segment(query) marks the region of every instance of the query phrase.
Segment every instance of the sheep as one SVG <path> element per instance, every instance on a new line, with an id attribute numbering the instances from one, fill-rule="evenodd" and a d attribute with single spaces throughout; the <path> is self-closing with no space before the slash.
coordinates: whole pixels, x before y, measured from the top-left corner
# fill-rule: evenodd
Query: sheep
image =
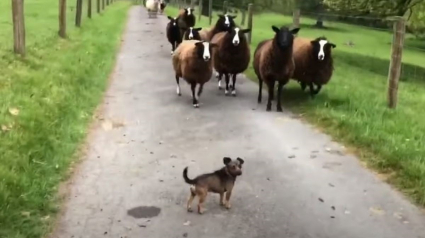
<path id="1" fill-rule="evenodd" d="M 190 27 L 188 29 L 184 28 L 182 29 L 185 30 L 183 37 L 183 40 L 203 40 L 200 34 L 201 29 L 202 30 L 201 26 L 200 28 L 196 28 Z"/>
<path id="2" fill-rule="evenodd" d="M 217 47 L 217 45 L 208 42 L 196 40 L 184 40 L 179 46 L 176 50 L 172 58 L 172 62 L 175 73 L 175 77 L 177 85 L 177 95 L 181 97 L 181 92 L 180 88 L 179 79 L 182 78 L 189 84 L 191 85 L 193 104 L 194 108 L 199 108 L 199 98 L 203 90 L 203 85 L 210 80 L 212 73 L 212 59 L 211 52 L 213 48 Z M 195 93 L 197 84 L 199 84 L 199 88 L 197 94 Z"/>
<path id="3" fill-rule="evenodd" d="M 228 95 L 229 91 L 229 84 L 230 74 L 232 74 L 232 95 L 236 97 L 236 78 L 237 74 L 244 72 L 247 68 L 249 64 L 250 60 L 250 50 L 248 42 L 244 34 L 250 32 L 250 29 L 240 29 L 239 27 L 235 27 L 227 30 L 226 32 L 222 32 L 218 33 L 212 38 L 211 43 L 217 44 L 219 46 L 213 50 L 213 57 L 214 67 L 218 74 L 219 72 L 219 79 L 218 86 L 221 90 L 221 82 L 222 76 L 224 73 L 226 82 L 225 95 Z"/>
<path id="4" fill-rule="evenodd" d="M 292 76 L 295 67 L 293 57 L 293 47 L 294 35 L 296 35 L 300 29 L 296 28 L 290 30 L 286 27 L 279 28 L 275 26 L 271 26 L 275 34 L 273 39 L 264 40 L 258 44 L 254 54 L 253 67 L 259 81 L 259 86 L 258 103 L 261 103 L 262 97 L 262 90 L 263 80 L 267 85 L 269 90 L 268 95 L 267 111 L 271 111 L 271 102 L 274 97 L 274 91 L 275 81 L 278 81 L 277 107 L 277 111 L 282 112 L 281 99 L 282 89 Z"/>
<path id="5" fill-rule="evenodd" d="M 160 13 L 163 14 L 163 12 L 167 4 L 166 4 L 164 0 L 160 0 Z"/>
<path id="6" fill-rule="evenodd" d="M 195 9 L 188 7 L 190 8 L 185 8 L 180 10 L 178 15 L 178 19 L 177 23 L 180 29 L 180 35 L 182 38 L 183 40 L 184 31 L 190 27 L 194 27 L 195 23 L 196 23 L 196 19 L 193 13 Z"/>
<path id="7" fill-rule="evenodd" d="M 147 0 L 146 2 L 146 6 L 148 13 L 148 17 L 151 18 L 152 14 L 154 14 L 156 18 L 159 6 L 159 4 L 158 0 Z"/>
<path id="8" fill-rule="evenodd" d="M 331 53 L 331 49 L 336 47 L 336 45 L 330 42 L 324 37 L 319 37 L 313 40 L 311 39 L 301 38 L 299 37 L 294 39 L 293 56 L 296 67 L 292 78 L 301 84 L 301 88 L 304 92 L 306 87 L 308 84 L 310 90 L 310 94 L 312 98 L 319 93 L 323 85 L 327 84 L 332 77 L 333 69 L 333 61 Z M 313 89 L 315 84 L 318 89 Z"/>
<path id="9" fill-rule="evenodd" d="M 178 26 L 177 25 L 177 18 L 173 18 L 169 16 L 168 17 L 169 21 L 166 27 L 166 34 L 167 38 L 170 43 L 172 47 L 171 51 L 171 55 L 173 54 L 175 50 L 181 42 L 180 30 Z"/>

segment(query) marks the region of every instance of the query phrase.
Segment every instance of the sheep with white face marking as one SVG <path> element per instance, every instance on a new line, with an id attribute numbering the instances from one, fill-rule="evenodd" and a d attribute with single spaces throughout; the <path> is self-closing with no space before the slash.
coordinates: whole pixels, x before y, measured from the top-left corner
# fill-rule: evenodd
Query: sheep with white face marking
<path id="1" fill-rule="evenodd" d="M 286 27 L 279 28 L 272 26 L 275 35 L 273 39 L 265 40 L 259 43 L 254 53 L 253 67 L 259 81 L 259 86 L 258 103 L 261 103 L 262 97 L 262 86 L 264 81 L 268 87 L 268 96 L 267 111 L 271 111 L 271 102 L 274 98 L 274 94 L 275 82 L 278 81 L 277 111 L 282 111 L 281 102 L 281 95 L 283 87 L 289 80 L 293 74 L 295 66 L 293 58 L 293 49 L 294 35 L 298 33 L 299 28 L 297 28 L 290 30 Z"/>
<path id="2" fill-rule="evenodd" d="M 211 53 L 212 49 L 217 45 L 202 41 L 194 40 L 184 40 L 179 46 L 174 53 L 172 60 L 173 66 L 175 73 L 175 77 L 177 85 L 177 94 L 181 96 L 180 84 L 179 83 L 180 78 L 183 78 L 187 83 L 191 85 L 193 104 L 195 108 L 199 108 L 199 98 L 203 90 L 204 84 L 209 81 L 212 75 L 212 59 Z M 196 94 L 196 86 L 199 85 L 198 91 Z"/>
<path id="3" fill-rule="evenodd" d="M 200 31 L 203 29 L 201 28 L 197 28 L 189 27 L 189 29 L 184 29 L 185 31 L 183 36 L 183 40 L 204 40 L 201 38 Z"/>
<path id="4" fill-rule="evenodd" d="M 163 14 L 163 12 L 167 4 L 166 4 L 164 0 L 160 0 L 160 13 Z"/>
<path id="5" fill-rule="evenodd" d="M 222 32 L 218 33 L 212 38 L 211 43 L 217 44 L 219 46 L 213 50 L 213 56 L 214 68 L 219 74 L 219 89 L 221 89 L 221 80 L 223 75 L 225 76 L 226 86 L 225 91 L 225 95 L 228 95 L 229 91 L 229 87 L 230 75 L 232 75 L 232 95 L 236 97 L 236 78 L 237 74 L 243 73 L 248 67 L 250 60 L 250 50 L 248 42 L 245 35 L 246 33 L 250 32 L 250 29 L 241 29 L 236 27 L 227 30 L 226 32 Z"/>
<path id="6" fill-rule="evenodd" d="M 167 38 L 171 45 L 172 46 L 171 53 L 172 54 L 181 42 L 180 30 L 178 26 L 177 25 L 177 19 L 172 17 L 168 16 L 168 19 L 171 21 L 167 24 L 166 29 L 166 34 Z"/>
<path id="7" fill-rule="evenodd" d="M 157 15 L 159 7 L 159 1 L 157 0 L 147 0 L 146 3 L 146 8 L 148 12 L 148 16 L 150 19 L 153 14 L 156 18 L 157 16 Z"/>
<path id="8" fill-rule="evenodd" d="M 190 27 L 194 27 L 196 22 L 196 19 L 194 13 L 193 13 L 195 9 L 191 8 L 185 8 L 180 10 L 177 19 L 178 17 L 178 19 L 177 23 L 180 29 L 180 33 L 183 40 L 184 31 Z"/>
<path id="9" fill-rule="evenodd" d="M 324 37 L 320 37 L 313 40 L 311 39 L 301 38 L 299 37 L 294 40 L 293 55 L 296 68 L 295 69 L 292 78 L 300 83 L 303 91 L 305 90 L 306 86 L 309 86 L 311 96 L 313 97 L 320 92 L 322 86 L 328 83 L 332 76 L 333 68 L 332 48 L 336 48 L 336 45 L 330 42 Z M 313 89 L 315 84 L 318 89 Z"/>

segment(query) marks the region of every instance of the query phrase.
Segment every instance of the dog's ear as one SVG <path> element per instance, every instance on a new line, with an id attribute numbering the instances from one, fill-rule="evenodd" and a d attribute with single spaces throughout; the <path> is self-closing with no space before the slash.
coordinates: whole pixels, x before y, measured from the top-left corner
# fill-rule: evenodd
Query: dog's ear
<path id="1" fill-rule="evenodd" d="M 244 160 L 243 159 L 238 157 L 237 160 L 239 161 L 240 165 L 244 164 Z"/>
<path id="2" fill-rule="evenodd" d="M 223 163 L 226 165 L 231 162 L 231 158 L 227 157 L 224 157 L 223 159 Z"/>

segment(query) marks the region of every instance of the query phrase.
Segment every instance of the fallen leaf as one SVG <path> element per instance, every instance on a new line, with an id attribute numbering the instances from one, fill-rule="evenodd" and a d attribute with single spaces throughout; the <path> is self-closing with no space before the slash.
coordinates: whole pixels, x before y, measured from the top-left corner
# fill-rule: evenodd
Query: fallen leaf
<path id="1" fill-rule="evenodd" d="M 190 221 L 186 221 L 183 225 L 188 226 L 192 223 Z"/>
<path id="2" fill-rule="evenodd" d="M 9 113 L 14 116 L 15 116 L 19 115 L 19 111 L 20 113 L 19 109 L 15 108 L 9 108 Z"/>
<path id="3" fill-rule="evenodd" d="M 386 212 L 382 209 L 378 207 L 371 207 L 369 210 L 373 213 L 377 215 L 384 215 L 385 213 Z"/>

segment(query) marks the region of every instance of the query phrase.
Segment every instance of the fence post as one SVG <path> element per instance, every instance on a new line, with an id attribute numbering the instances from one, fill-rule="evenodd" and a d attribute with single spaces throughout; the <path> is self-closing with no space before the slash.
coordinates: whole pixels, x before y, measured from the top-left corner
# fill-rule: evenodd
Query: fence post
<path id="1" fill-rule="evenodd" d="M 293 27 L 295 28 L 299 28 L 300 24 L 300 9 L 295 9 L 293 13 Z"/>
<path id="2" fill-rule="evenodd" d="M 88 10 L 87 14 L 88 18 L 91 18 L 92 16 L 92 0 L 87 0 L 88 7 L 87 12 Z"/>
<path id="3" fill-rule="evenodd" d="M 228 3 L 229 2 L 225 1 L 223 3 L 223 14 L 226 14 L 227 13 Z"/>
<path id="4" fill-rule="evenodd" d="M 212 11 L 213 13 L 212 9 L 213 5 L 212 6 L 213 1 L 212 3 L 213 0 L 209 0 L 209 25 L 213 24 L 212 23 Z"/>
<path id="5" fill-rule="evenodd" d="M 251 2 L 248 6 L 248 27 L 246 28 L 251 29 L 250 33 L 249 31 L 248 40 L 250 44 L 252 40 L 253 29 L 252 26 L 253 28 L 253 5 Z"/>
<path id="6" fill-rule="evenodd" d="M 190 8 L 194 9 L 195 4 L 195 0 L 191 0 L 190 7 Z"/>
<path id="7" fill-rule="evenodd" d="M 66 38 L 66 0 L 59 0 L 59 36 L 62 38 Z"/>
<path id="8" fill-rule="evenodd" d="M 77 1 L 76 8 L 76 13 L 75 24 L 78 28 L 79 27 L 81 26 L 82 10 L 82 0 L 75 0 Z"/>
<path id="9" fill-rule="evenodd" d="M 106 6 L 109 6 L 109 0 L 106 0 Z"/>
<path id="10" fill-rule="evenodd" d="M 241 9 L 242 14 L 241 21 L 241 25 L 244 26 L 245 24 L 246 14 L 246 10 L 245 9 Z"/>
<path id="11" fill-rule="evenodd" d="M 199 5 L 198 9 L 199 7 L 198 12 L 198 23 L 201 19 L 203 7 L 203 0 L 199 0 Z"/>
<path id="12" fill-rule="evenodd" d="M 101 5 L 100 0 L 97 0 L 97 13 L 101 13 L 100 12 Z"/>
<path id="13" fill-rule="evenodd" d="M 392 44 L 392 49 L 391 58 L 388 77 L 388 108 L 396 108 L 397 104 L 397 99 L 399 79 L 401 74 L 402 58 L 402 53 L 404 44 L 405 32 L 405 25 L 406 23 L 404 17 L 396 17 L 394 24 L 394 29 Z"/>
<path id="14" fill-rule="evenodd" d="M 14 52 L 23 56 L 25 56 L 25 32 L 24 11 L 24 7 L 23 0 L 12 0 L 12 13 L 13 21 L 14 43 Z"/>
<path id="15" fill-rule="evenodd" d="M 102 0 L 102 10 L 106 9 L 105 8 L 105 0 Z"/>

